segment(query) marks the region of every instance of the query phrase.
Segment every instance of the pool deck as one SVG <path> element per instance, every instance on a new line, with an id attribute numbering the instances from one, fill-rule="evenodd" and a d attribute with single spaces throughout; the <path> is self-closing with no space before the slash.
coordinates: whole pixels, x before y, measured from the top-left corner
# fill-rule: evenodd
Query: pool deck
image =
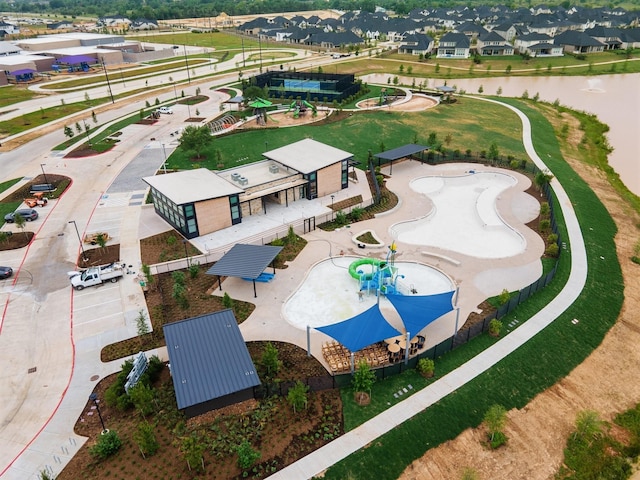
<path id="1" fill-rule="evenodd" d="M 256 285 L 257 297 L 254 298 L 252 283 L 236 278 L 225 279 L 222 291 L 216 290 L 213 295 L 223 295 L 226 291 L 232 298 L 254 303 L 257 309 L 239 326 L 246 341 L 266 340 L 290 342 L 307 349 L 307 332 L 289 324 L 283 314 L 283 305 L 305 279 L 310 268 L 318 262 L 333 256 L 372 256 L 385 259 L 388 245 L 393 241 L 390 227 L 395 223 L 425 216 L 432 208 L 431 200 L 408 187 L 411 180 L 426 175 L 458 175 L 472 169 L 477 172 L 497 169 L 474 164 L 459 164 L 431 166 L 416 162 L 407 161 L 393 164 L 393 174 L 386 182 L 391 191 L 399 192 L 399 204 L 392 210 L 376 217 L 332 232 L 317 229 L 303 236 L 309 243 L 287 269 L 278 270 L 273 281 Z M 538 214 L 531 211 L 531 200 L 524 192 L 530 185 L 530 179 L 516 172 L 510 172 L 518 181 L 518 186 L 500 194 L 497 207 L 503 219 L 522 234 L 526 241 L 526 248 L 522 254 L 504 259 L 481 259 L 442 249 L 397 242 L 396 261 L 414 261 L 432 266 L 446 273 L 459 288 L 458 302 L 459 316 L 454 310 L 426 328 L 427 348 L 444 340 L 454 333 L 457 316 L 460 328 L 468 316 L 487 297 L 499 294 L 505 288 L 511 291 L 521 288 L 535 281 L 541 274 L 540 258 L 544 249 L 544 244 L 537 234 L 524 225 Z M 366 230 L 372 230 L 385 244 L 379 248 L 360 249 L 353 239 Z M 311 354 L 325 364 L 320 347 L 330 338 L 319 332 L 310 330 Z"/>

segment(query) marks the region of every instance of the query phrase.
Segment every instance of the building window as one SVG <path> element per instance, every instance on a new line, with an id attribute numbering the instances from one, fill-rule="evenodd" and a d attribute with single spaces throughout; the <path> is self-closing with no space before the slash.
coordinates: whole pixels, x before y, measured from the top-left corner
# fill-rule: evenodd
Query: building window
<path id="1" fill-rule="evenodd" d="M 310 200 L 317 198 L 317 172 L 313 172 L 308 174 L 303 175 L 303 178 L 308 181 L 306 194 L 306 198 Z"/>
<path id="2" fill-rule="evenodd" d="M 239 202 L 239 198 L 237 194 L 229 196 L 229 200 L 231 215 L 231 220 L 233 225 L 241 223 L 241 210 Z"/>
<path id="3" fill-rule="evenodd" d="M 347 160 L 343 160 L 341 164 L 341 188 L 343 189 L 348 188 L 348 162 Z"/>

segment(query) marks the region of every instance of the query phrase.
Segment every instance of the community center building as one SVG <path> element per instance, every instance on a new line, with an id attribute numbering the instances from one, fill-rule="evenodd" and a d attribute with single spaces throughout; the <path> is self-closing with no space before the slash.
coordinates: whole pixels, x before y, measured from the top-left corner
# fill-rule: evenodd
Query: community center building
<path id="1" fill-rule="evenodd" d="M 211 233 L 242 222 L 243 217 L 268 213 L 269 203 L 287 206 L 292 202 L 313 199 L 335 193 L 348 187 L 348 170 L 353 154 L 311 139 L 306 139 L 263 153 L 264 159 L 258 162 L 218 172 L 214 172 L 204 168 L 143 178 L 150 187 L 156 213 L 188 239 Z"/>

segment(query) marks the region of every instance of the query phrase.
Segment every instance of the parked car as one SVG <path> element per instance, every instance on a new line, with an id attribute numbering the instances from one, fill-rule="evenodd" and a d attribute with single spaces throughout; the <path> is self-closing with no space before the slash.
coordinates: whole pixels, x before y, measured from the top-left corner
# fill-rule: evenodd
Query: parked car
<path id="1" fill-rule="evenodd" d="M 159 113 L 164 114 L 173 114 L 173 112 L 171 108 L 164 106 L 163 106 L 158 109 L 158 111 Z"/>
<path id="2" fill-rule="evenodd" d="M 0 266 L 0 279 L 6 279 L 12 276 L 13 272 L 12 267 Z"/>
<path id="3" fill-rule="evenodd" d="M 19 209 L 14 212 L 5 215 L 4 220 L 8 223 L 14 223 L 16 214 L 22 217 L 27 221 L 32 221 L 38 218 L 38 213 L 35 209 L 29 208 L 27 209 Z"/>

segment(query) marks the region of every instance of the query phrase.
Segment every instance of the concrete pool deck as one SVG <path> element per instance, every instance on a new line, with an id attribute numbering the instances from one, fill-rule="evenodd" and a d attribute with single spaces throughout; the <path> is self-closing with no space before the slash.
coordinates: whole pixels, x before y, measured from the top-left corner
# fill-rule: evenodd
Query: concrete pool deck
<path id="1" fill-rule="evenodd" d="M 254 303 L 257 307 L 248 319 L 239 326 L 246 341 L 266 340 L 290 342 L 307 349 L 306 331 L 292 326 L 285 318 L 283 308 L 288 298 L 296 292 L 306 278 L 311 267 L 324 259 L 346 255 L 357 257 L 370 256 L 383 259 L 392 240 L 391 226 L 399 222 L 423 217 L 434 207 L 429 198 L 411 189 L 408 183 L 417 178 L 430 175 L 457 175 L 472 169 L 478 172 L 499 171 L 499 169 L 473 164 L 452 164 L 433 166 L 411 161 L 394 164 L 393 175 L 387 181 L 388 188 L 399 194 L 399 204 L 392 210 L 376 217 L 332 232 L 317 229 L 303 236 L 309 243 L 286 269 L 278 270 L 273 282 L 257 284 L 257 298 L 254 298 L 252 284 L 237 278 L 226 278 L 222 291 L 216 290 L 213 295 L 222 295 L 226 292 L 233 298 Z M 503 220 L 522 235 L 526 243 L 524 251 L 516 256 L 504 258 L 478 258 L 440 248 L 397 243 L 396 261 L 417 262 L 433 266 L 447 274 L 459 288 L 459 328 L 470 314 L 487 297 L 499 294 L 505 288 L 511 291 L 521 288 L 535 281 L 541 274 L 540 258 L 544 249 L 542 238 L 523 224 L 531 220 L 531 198 L 523 192 L 530 187 L 530 180 L 522 174 L 509 171 L 517 181 L 517 185 L 501 193 L 495 205 Z M 428 347 L 451 336 L 455 327 L 456 313 L 452 312 L 427 327 Z M 384 244 L 379 248 L 359 249 L 354 239 L 365 230 L 373 230 Z M 321 350 L 322 344 L 329 337 L 311 329 L 311 353 L 324 364 Z"/>

